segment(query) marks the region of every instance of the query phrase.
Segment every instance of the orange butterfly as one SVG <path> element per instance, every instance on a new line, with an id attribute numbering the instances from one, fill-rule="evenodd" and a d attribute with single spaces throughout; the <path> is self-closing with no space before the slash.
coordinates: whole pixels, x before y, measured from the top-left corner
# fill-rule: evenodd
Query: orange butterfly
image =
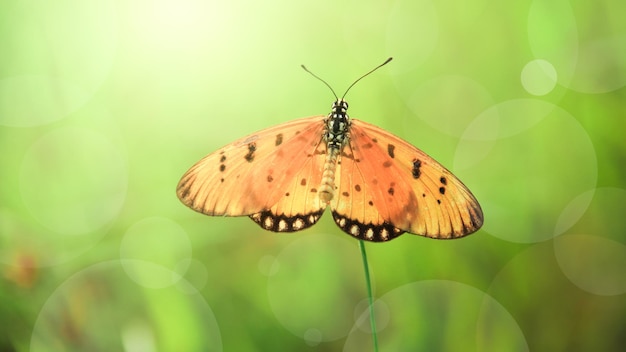
<path id="1" fill-rule="evenodd" d="M 264 229 L 276 232 L 292 232 L 305 229 L 316 223 L 329 204 L 336 224 L 345 232 L 361 240 L 376 241 L 388 241 L 406 232 L 437 238 L 458 238 L 477 231 L 483 224 L 483 213 L 475 197 L 453 174 L 432 158 L 407 142 L 373 125 L 349 118 L 347 114 L 348 104 L 343 98 L 339 99 L 334 92 L 336 98 L 330 114 L 299 119 L 268 128 L 240 139 L 203 158 L 184 174 L 177 187 L 177 195 L 184 204 L 197 211 L 211 216 L 248 216 Z M 385 62 L 355 81 L 346 92 L 358 81 L 391 60 Z M 329 85 L 302 66 L 309 73 Z"/>

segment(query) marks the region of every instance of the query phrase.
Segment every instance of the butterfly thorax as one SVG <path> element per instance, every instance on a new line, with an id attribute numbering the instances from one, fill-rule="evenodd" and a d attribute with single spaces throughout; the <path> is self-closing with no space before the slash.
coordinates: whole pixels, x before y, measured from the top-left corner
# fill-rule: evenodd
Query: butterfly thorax
<path id="1" fill-rule="evenodd" d="M 335 172 L 338 158 L 343 147 L 347 142 L 349 138 L 348 130 L 349 132 L 350 122 L 347 113 L 348 103 L 341 98 L 333 103 L 331 112 L 325 120 L 325 129 L 324 140 L 327 145 L 326 156 L 323 170 L 322 179 L 319 196 L 322 201 L 328 204 L 333 199 L 336 187 L 335 184 Z"/>
<path id="2" fill-rule="evenodd" d="M 331 112 L 326 119 L 326 126 L 324 138 L 327 144 L 328 148 L 334 148 L 341 149 L 345 142 L 348 134 L 348 130 L 350 125 L 349 118 L 347 114 L 348 103 L 341 98 L 333 103 Z"/>

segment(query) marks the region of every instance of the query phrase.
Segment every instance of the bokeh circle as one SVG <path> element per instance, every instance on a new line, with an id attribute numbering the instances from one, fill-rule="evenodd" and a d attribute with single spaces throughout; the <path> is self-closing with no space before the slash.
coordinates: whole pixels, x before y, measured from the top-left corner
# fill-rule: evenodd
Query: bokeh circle
<path id="1" fill-rule="evenodd" d="M 557 73 L 553 65 L 549 62 L 545 60 L 532 60 L 523 67 L 521 74 L 521 82 L 526 91 L 536 96 L 542 96 L 548 94 L 555 88 L 557 81 Z"/>
<path id="2" fill-rule="evenodd" d="M 101 229 L 117 217 L 126 198 L 128 175 L 124 156 L 114 144 L 104 135 L 91 129 L 75 127 L 63 127 L 44 134 L 34 143 L 24 156 L 20 171 L 20 189 L 23 201 L 38 222 L 53 232 L 65 236 L 79 236 Z"/>
<path id="3" fill-rule="evenodd" d="M 119 261 L 106 261 L 85 268 L 68 278 L 51 293 L 41 308 L 32 330 L 29 351 L 72 350 L 147 350 L 222 351 L 222 344 L 220 330 L 212 309 L 199 293 L 186 293 L 173 287 L 163 288 L 156 290 L 140 285 L 129 279 Z"/>
<path id="4" fill-rule="evenodd" d="M 561 220 L 560 213 L 569 202 L 579 194 L 596 186 L 598 172 L 596 151 L 587 132 L 575 118 L 564 110 L 554 105 L 534 99 L 520 99 L 501 103 L 482 114 L 467 129 L 468 138 L 463 138 L 457 146 L 453 171 L 467 184 L 472 186 L 472 192 L 477 196 L 486 215 L 483 230 L 499 238 L 512 242 L 531 243 L 550 239 L 555 236 L 554 229 Z M 481 141 L 481 125 L 486 131 Z"/>
<path id="5" fill-rule="evenodd" d="M 275 273 L 268 277 L 268 295 L 270 306 L 277 320 L 291 333 L 302 338 L 309 343 L 317 344 L 323 341 L 332 341 L 346 336 L 353 325 L 354 297 L 363 297 L 362 289 L 364 284 L 360 257 L 356 241 L 334 235 L 317 233 L 299 238 L 288 245 L 276 256 Z"/>
<path id="6" fill-rule="evenodd" d="M 617 221 L 623 217 L 623 208 L 626 204 L 626 190 L 618 188 L 598 188 L 583 193 L 577 197 L 563 210 L 562 218 L 577 218 L 568 214 L 575 213 L 580 221 L 572 226 L 567 232 L 555 238 L 554 243 L 554 250 L 558 265 L 568 279 L 578 287 L 593 294 L 609 296 L 626 294 L 626 276 L 623 271 L 626 266 L 626 242 L 623 235 L 626 231 L 626 224 L 622 221 Z M 589 203 L 589 198 L 593 199 L 588 207 L 583 206 Z M 583 209 L 585 214 L 579 215 Z"/>
<path id="7" fill-rule="evenodd" d="M 192 247 L 189 239 L 184 229 L 174 221 L 164 217 L 153 217 L 140 220 L 131 226 L 125 233 L 120 246 L 120 258 L 124 269 L 131 279 L 141 285 L 151 288 L 161 288 L 173 285 L 183 277 L 191 262 Z"/>
<path id="8" fill-rule="evenodd" d="M 115 58 L 117 47 L 117 13 L 114 3 L 104 0 L 87 1 L 75 0 L 67 0 L 48 2 L 26 0 L 17 2 L 10 9 L 10 16 L 2 17 L 11 23 L 0 27 L 0 36 L 14 40 L 3 40 L 0 44 L 4 77 L 0 77 L 0 125 L 19 127 L 30 127 L 48 124 L 66 117 L 80 108 L 90 100 L 110 74 Z M 10 33 L 2 33 L 4 28 L 10 28 Z M 16 38 L 29 38 L 22 41 Z"/>
<path id="9" fill-rule="evenodd" d="M 523 351 L 529 350 L 525 337 L 513 316 L 496 300 L 484 292 L 466 284 L 445 280 L 427 280 L 410 283 L 396 288 L 380 297 L 375 304 L 383 303 L 388 313 L 389 323 L 378 331 L 379 348 L 383 351 L 502 351 L 506 350 Z M 343 351 L 363 351 L 372 350 L 372 336 L 368 328 L 370 319 L 359 319 L 358 324 L 364 326 L 353 329 L 347 339 Z"/>

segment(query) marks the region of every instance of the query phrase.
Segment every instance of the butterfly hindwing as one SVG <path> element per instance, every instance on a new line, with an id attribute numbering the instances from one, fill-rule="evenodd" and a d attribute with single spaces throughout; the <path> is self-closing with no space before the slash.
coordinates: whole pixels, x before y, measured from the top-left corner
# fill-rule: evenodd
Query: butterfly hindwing
<path id="1" fill-rule="evenodd" d="M 440 164 L 420 150 L 401 139 L 373 125 L 352 118 L 351 122 L 349 142 L 342 151 L 337 194 L 340 199 L 331 203 L 334 219 L 345 232 L 357 236 L 352 232 L 359 230 L 359 238 L 375 241 L 383 241 L 391 239 L 405 231 L 434 238 L 457 238 L 476 231 L 482 225 L 483 219 L 481 208 L 472 194 L 459 180 Z M 357 186 L 361 191 L 355 193 Z"/>
<path id="2" fill-rule="evenodd" d="M 298 230 L 312 225 L 317 219 L 308 215 L 321 213 L 325 207 L 311 191 L 312 186 L 320 183 L 325 148 L 320 148 L 324 127 L 322 115 L 292 121 L 266 129 L 242 138 L 208 155 L 197 163 L 182 176 L 177 189 L 177 195 L 184 204 L 197 211 L 209 215 L 240 216 L 248 215 L 263 227 L 272 230 L 279 231 Z M 289 221 L 293 222 L 294 226 L 283 227 Z M 307 222 L 303 223 L 299 220 L 304 218 Z"/>
<path id="3" fill-rule="evenodd" d="M 303 148 L 307 151 L 304 164 L 295 169 L 294 164 L 298 164 L 297 160 L 287 159 L 282 162 L 290 168 L 279 172 L 286 173 L 294 172 L 289 178 L 290 182 L 284 184 L 284 188 L 277 188 L 281 193 L 281 197 L 271 208 L 250 216 L 252 220 L 256 222 L 265 229 L 276 232 L 292 232 L 302 230 L 311 226 L 317 222 L 324 212 L 326 205 L 320 200 L 318 189 L 321 183 L 326 146 L 323 142 Z M 322 139 L 320 134 L 318 141 Z"/>

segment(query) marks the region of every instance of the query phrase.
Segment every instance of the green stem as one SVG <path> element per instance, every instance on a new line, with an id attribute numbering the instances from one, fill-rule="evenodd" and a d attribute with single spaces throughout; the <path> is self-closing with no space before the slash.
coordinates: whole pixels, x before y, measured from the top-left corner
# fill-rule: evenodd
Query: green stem
<path id="1" fill-rule="evenodd" d="M 378 342 L 376 325 L 375 320 L 373 300 L 372 289 L 369 270 L 367 257 L 364 242 L 361 240 L 359 240 L 359 245 L 362 257 L 365 274 L 366 285 L 368 294 L 370 322 L 372 333 L 374 347 L 374 351 L 378 352 Z"/>

